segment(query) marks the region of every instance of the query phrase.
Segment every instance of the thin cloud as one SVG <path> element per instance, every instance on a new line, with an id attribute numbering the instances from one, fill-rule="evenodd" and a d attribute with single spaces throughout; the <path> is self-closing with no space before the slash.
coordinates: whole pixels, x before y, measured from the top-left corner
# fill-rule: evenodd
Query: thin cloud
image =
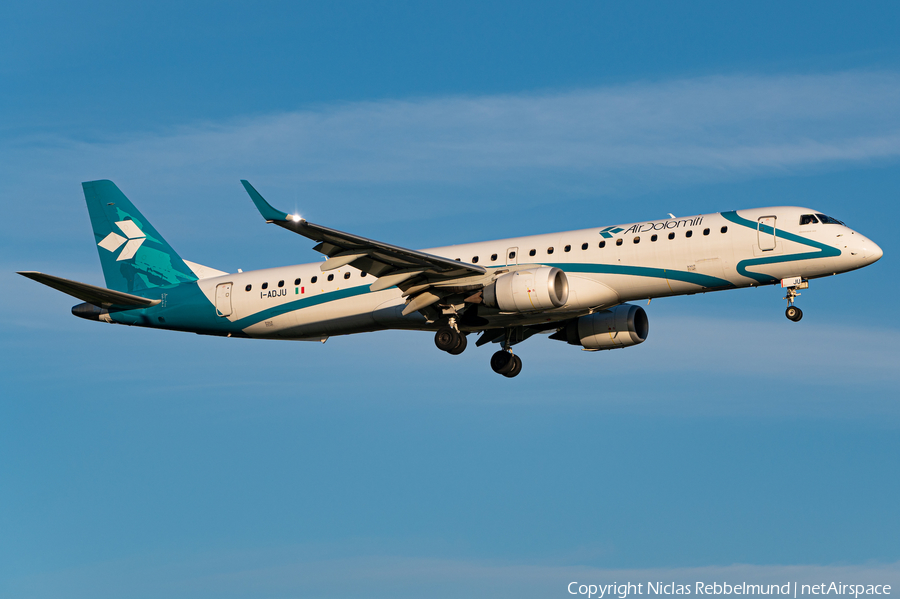
<path id="1" fill-rule="evenodd" d="M 278 181 L 336 184 L 391 185 L 428 182 L 458 185 L 493 183 L 529 185 L 562 177 L 586 184 L 608 179 L 632 186 L 661 181 L 724 178 L 837 163 L 895 159 L 900 153 L 900 73 L 847 72 L 821 75 L 711 77 L 536 94 L 430 98 L 337 104 L 221 123 L 196 124 L 162 134 L 138 134 L 133 137 L 100 142 L 61 139 L 19 140 L 13 162 L 28 160 L 52 168 L 67 165 L 79 173 L 91 172 L 142 173 L 179 179 L 198 176 L 232 178 L 235 171 L 261 173 Z"/>
<path id="2" fill-rule="evenodd" d="M 56 572 L 44 572 L 38 577 L 20 578 L 10 585 L 12 590 L 28 596 L 57 596 L 64 588 L 71 597 L 120 597 L 138 586 L 151 595 L 206 597 L 284 596 L 449 597 L 469 596 L 548 597 L 567 597 L 567 585 L 573 581 L 585 584 L 642 583 L 645 596 L 647 581 L 691 585 L 693 595 L 695 583 L 800 584 L 842 583 L 849 584 L 890 584 L 895 590 L 900 582 L 900 564 L 832 565 L 763 565 L 743 564 L 674 568 L 617 569 L 570 565 L 413 557 L 384 555 L 341 557 L 311 556 L 307 548 L 296 548 L 200 556 L 177 560 L 119 560 Z"/>

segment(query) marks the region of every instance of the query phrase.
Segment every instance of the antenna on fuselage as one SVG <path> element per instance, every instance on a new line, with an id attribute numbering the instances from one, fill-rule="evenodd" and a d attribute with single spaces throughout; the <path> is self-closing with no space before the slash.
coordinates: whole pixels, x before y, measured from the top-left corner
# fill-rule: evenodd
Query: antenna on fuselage
<path id="1" fill-rule="evenodd" d="M 668 215 L 671 219 L 675 219 L 677 218 L 674 214 L 670 213 L 668 213 Z"/>

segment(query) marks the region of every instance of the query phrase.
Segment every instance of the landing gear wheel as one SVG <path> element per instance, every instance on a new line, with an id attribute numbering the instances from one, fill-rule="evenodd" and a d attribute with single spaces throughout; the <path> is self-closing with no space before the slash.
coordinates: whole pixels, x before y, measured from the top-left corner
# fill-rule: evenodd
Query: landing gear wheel
<path id="1" fill-rule="evenodd" d="M 490 365 L 494 372 L 505 376 L 512 371 L 515 365 L 515 358 L 509 351 L 501 350 L 493 354 L 490 361 Z"/>
<path id="2" fill-rule="evenodd" d="M 789 306 L 785 312 L 786 317 L 790 320 L 796 322 L 800 321 L 803 315 L 802 310 L 795 306 Z"/>
<path id="3" fill-rule="evenodd" d="M 521 359 L 517 356 L 513 355 L 513 363 L 514 363 L 512 368 L 509 372 L 504 375 L 509 378 L 512 378 L 516 376 L 521 372 L 522 368 L 522 363 Z"/>
<path id="4" fill-rule="evenodd" d="M 460 344 L 460 333 L 449 327 L 442 327 L 435 333 L 435 344 L 439 350 L 450 352 Z"/>
<path id="5" fill-rule="evenodd" d="M 453 348 L 446 351 L 452 355 L 458 355 L 464 352 L 467 346 L 467 342 L 466 335 L 460 333 L 456 333 L 458 340 L 456 346 Z"/>

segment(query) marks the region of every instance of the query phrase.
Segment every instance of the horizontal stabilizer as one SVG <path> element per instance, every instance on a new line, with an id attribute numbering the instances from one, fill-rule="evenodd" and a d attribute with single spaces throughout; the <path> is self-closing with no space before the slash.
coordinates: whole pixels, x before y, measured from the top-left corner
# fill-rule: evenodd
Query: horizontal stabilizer
<path id="1" fill-rule="evenodd" d="M 129 309 L 150 307 L 159 304 L 161 300 L 155 300 L 74 281 L 38 272 L 27 271 L 16 273 L 21 275 L 67 294 L 88 303 L 104 308 L 124 308 Z"/>

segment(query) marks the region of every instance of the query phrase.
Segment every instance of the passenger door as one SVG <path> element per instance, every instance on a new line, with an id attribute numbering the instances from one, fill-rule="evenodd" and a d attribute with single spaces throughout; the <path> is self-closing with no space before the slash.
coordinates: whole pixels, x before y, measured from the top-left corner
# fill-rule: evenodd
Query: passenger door
<path id="1" fill-rule="evenodd" d="M 224 317 L 231 315 L 232 311 L 231 295 L 232 289 L 232 283 L 229 282 L 218 285 L 216 289 L 216 302 L 217 316 Z"/>
<path id="2" fill-rule="evenodd" d="M 776 227 L 776 216 L 765 216 L 758 219 L 758 243 L 760 250 L 768 251 L 776 249 L 776 238 L 777 234 Z"/>

